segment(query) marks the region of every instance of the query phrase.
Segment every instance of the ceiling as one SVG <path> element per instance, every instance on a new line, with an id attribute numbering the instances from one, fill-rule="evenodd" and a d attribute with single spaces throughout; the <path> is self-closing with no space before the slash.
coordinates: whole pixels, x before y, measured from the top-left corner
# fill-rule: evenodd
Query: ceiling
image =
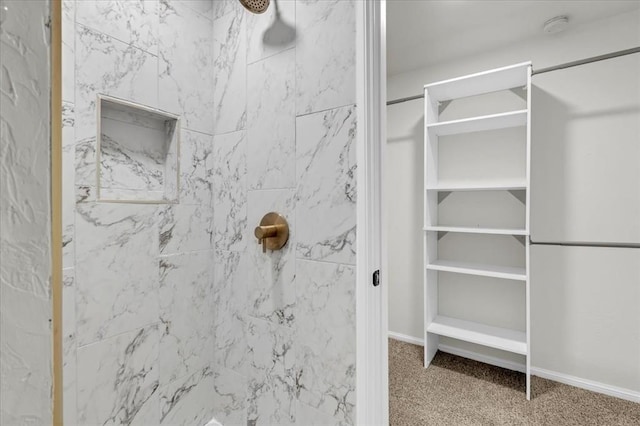
<path id="1" fill-rule="evenodd" d="M 390 75 L 425 67 L 435 63 L 446 62 L 467 55 L 495 49 L 509 44 L 543 34 L 542 28 L 545 21 L 559 15 L 567 15 L 570 20 L 570 26 L 574 26 L 638 9 L 640 9 L 640 0 L 628 0 L 624 1 L 612 0 L 387 0 L 387 70 Z"/>

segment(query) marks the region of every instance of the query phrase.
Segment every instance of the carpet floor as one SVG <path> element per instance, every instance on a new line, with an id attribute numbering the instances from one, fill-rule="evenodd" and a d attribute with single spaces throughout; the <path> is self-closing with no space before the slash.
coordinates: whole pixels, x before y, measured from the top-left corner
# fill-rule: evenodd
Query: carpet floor
<path id="1" fill-rule="evenodd" d="M 429 369 L 423 369 L 423 347 L 389 339 L 390 426 L 417 425 L 546 425 L 553 426 L 574 425 L 578 426 L 599 425 L 605 426 L 640 425 L 640 404 L 614 398 L 532 376 L 532 400 L 527 402 L 525 395 L 525 375 L 441 352 L 437 353 Z"/>

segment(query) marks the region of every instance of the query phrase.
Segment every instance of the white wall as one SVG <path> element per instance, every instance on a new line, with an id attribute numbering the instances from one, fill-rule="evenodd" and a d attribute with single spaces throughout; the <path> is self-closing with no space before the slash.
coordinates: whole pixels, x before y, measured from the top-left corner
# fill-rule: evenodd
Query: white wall
<path id="1" fill-rule="evenodd" d="M 537 76 L 533 78 L 532 240 L 560 239 L 615 242 L 640 241 L 639 200 L 637 163 L 640 154 L 637 142 L 640 101 L 636 76 L 640 73 L 639 59 L 634 55 L 587 66 Z M 536 247 L 532 252 L 532 360 L 533 366 L 636 391 L 640 390 L 640 368 L 637 363 L 640 345 L 640 315 L 638 311 L 640 279 L 636 252 L 624 252 L 628 263 L 616 263 L 620 258 L 609 249 L 588 248 L 581 250 Z M 388 146 L 387 191 L 392 219 L 389 225 L 390 331 L 423 339 L 422 255 L 423 103 L 419 100 L 388 106 Z M 516 45 L 433 67 L 392 76 L 388 80 L 388 99 L 420 94 L 425 83 L 530 60 L 536 69 L 640 45 L 640 13 L 636 11 L 573 28 L 553 36 L 543 35 Z M 559 141 L 558 126 L 549 124 L 554 99 L 565 108 L 565 131 Z M 562 292 L 562 301 L 580 301 L 582 307 L 567 314 L 562 305 L 547 311 L 548 298 L 557 296 Z M 442 339 L 446 343 L 519 362 L 522 358 L 489 349 Z M 495 302 L 512 305 L 518 301 L 497 286 L 486 295 Z M 591 178 L 593 171 L 625 183 L 623 190 L 605 186 Z M 592 335 L 589 345 L 600 346 L 596 352 L 567 336 Z M 561 194 L 561 188 L 578 187 L 577 182 L 592 189 L 587 193 Z M 545 260 L 571 258 L 571 273 Z M 616 284 L 607 284 L 608 296 L 603 299 L 601 279 L 584 279 L 597 276 L 608 277 Z M 522 319 L 514 308 L 510 322 L 518 329 Z M 626 377 L 615 368 L 607 370 L 606 365 L 626 366 Z M 587 217 L 582 224 L 564 218 Z M 578 273 L 583 266 L 589 266 L 591 274 Z M 613 134 L 603 134 L 603 129 L 621 129 Z M 598 257 L 612 261 L 593 264 Z M 559 250 L 565 257 L 553 257 Z M 557 345 L 568 339 L 572 344 Z M 595 100 L 603 101 L 598 110 Z M 559 157 L 561 149 L 567 151 L 563 157 Z"/>
<path id="2" fill-rule="evenodd" d="M 50 424 L 52 417 L 52 346 L 50 280 L 50 138 L 49 32 L 46 25 L 49 21 L 49 1 L 6 1 L 1 4 L 9 9 L 5 19 L 0 28 L 0 202 L 0 425 Z"/>

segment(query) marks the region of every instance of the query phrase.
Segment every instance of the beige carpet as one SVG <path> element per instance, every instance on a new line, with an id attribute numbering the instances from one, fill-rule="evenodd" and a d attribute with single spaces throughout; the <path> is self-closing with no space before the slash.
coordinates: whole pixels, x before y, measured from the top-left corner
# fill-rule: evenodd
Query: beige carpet
<path id="1" fill-rule="evenodd" d="M 525 375 L 441 352 L 436 355 L 432 364 L 427 370 L 423 368 L 423 347 L 389 339 L 390 421 L 391 426 L 414 425 L 572 425 L 578 426 L 595 425 L 615 426 L 620 425 L 640 426 L 640 404 L 622 400 L 535 377 L 532 378 L 532 400 L 527 402 L 524 394 L 525 384 Z"/>

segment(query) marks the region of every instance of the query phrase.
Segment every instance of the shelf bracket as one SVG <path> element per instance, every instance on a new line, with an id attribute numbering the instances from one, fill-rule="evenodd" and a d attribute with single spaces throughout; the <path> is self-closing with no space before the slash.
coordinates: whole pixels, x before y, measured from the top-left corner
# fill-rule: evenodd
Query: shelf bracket
<path id="1" fill-rule="evenodd" d="M 524 246 L 526 243 L 526 237 L 523 235 L 513 235 L 514 238 Z"/>
<path id="2" fill-rule="evenodd" d="M 524 87 L 518 87 L 509 89 L 510 91 L 518 96 L 522 99 L 526 101 L 527 101 L 527 93 L 526 86 Z"/>
<path id="3" fill-rule="evenodd" d="M 438 241 L 443 238 L 447 233 L 448 235 L 448 231 L 438 231 L 437 234 L 437 239 Z"/>
<path id="4" fill-rule="evenodd" d="M 449 105 L 452 101 L 453 100 L 443 100 L 445 101 L 440 101 L 438 104 L 438 113 L 441 114 Z"/>
<path id="5" fill-rule="evenodd" d="M 438 192 L 438 204 L 439 204 L 447 198 L 451 193 L 451 191 L 440 191 L 442 192 Z"/>
<path id="6" fill-rule="evenodd" d="M 523 204 L 526 204 L 526 191 L 524 190 L 509 190 L 508 192 L 517 199 Z"/>

